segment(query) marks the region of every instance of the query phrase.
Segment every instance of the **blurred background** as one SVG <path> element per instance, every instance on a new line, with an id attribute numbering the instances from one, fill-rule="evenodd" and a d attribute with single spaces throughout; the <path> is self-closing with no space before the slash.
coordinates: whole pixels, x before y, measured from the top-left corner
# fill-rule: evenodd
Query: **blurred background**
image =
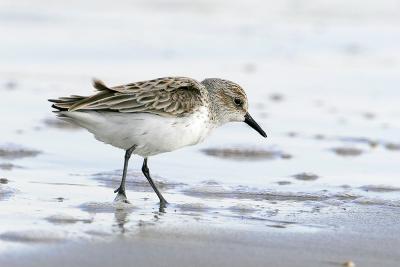
<path id="1" fill-rule="evenodd" d="M 87 132 L 63 124 L 55 119 L 47 99 L 71 94 L 88 95 L 93 92 L 91 81 L 93 77 L 101 79 L 109 86 L 166 76 L 189 76 L 200 81 L 205 78 L 218 77 L 232 80 L 244 87 L 249 97 L 251 114 L 267 132 L 269 138 L 263 139 L 244 124 L 227 125 L 217 130 L 204 144 L 151 158 L 149 165 L 157 180 L 164 183 L 164 196 L 173 203 L 194 203 L 191 209 L 213 207 L 223 214 L 233 215 L 247 207 L 260 217 L 292 214 L 300 210 L 311 210 L 327 199 L 334 200 L 336 206 L 358 203 L 400 206 L 399 152 L 400 148 L 400 2 L 395 0 L 368 1 L 364 0 L 308 0 L 256 1 L 215 0 L 81 1 L 4 1 L 0 3 L 0 126 L 0 177 L 4 177 L 0 199 L 7 199 L 0 209 L 2 231 L 29 228 L 27 222 L 37 222 L 36 227 L 48 228 L 52 221 L 42 219 L 52 215 L 61 208 L 70 215 L 80 218 L 98 212 L 84 204 L 90 201 L 113 201 L 112 189 L 118 184 L 123 152 L 98 142 Z M 131 166 L 133 179 L 129 187 L 128 197 L 135 203 L 153 208 L 157 200 L 140 173 L 140 160 L 132 159 Z M 78 227 L 108 229 L 107 222 L 122 219 L 114 214 L 101 214 L 102 221 Z M 19 220 L 31 204 L 41 211 L 30 211 L 28 220 Z M 125 214 L 121 221 L 137 222 L 137 218 Z M 279 205 L 279 213 L 274 213 L 276 201 Z M 309 206 L 310 195 L 316 202 Z M 231 210 L 230 205 L 242 205 Z M 83 229 L 74 232 L 78 237 Z M 228 216 L 221 220 L 235 220 Z"/>
<path id="2" fill-rule="evenodd" d="M 110 85 L 114 85 L 165 76 L 188 76 L 200 80 L 209 77 L 219 77 L 232 80 L 243 86 L 249 95 L 251 111 L 271 136 L 266 142 L 244 127 L 239 126 L 217 132 L 213 144 L 226 140 L 229 144 L 278 145 L 279 149 L 288 150 L 287 136 L 303 136 L 303 141 L 293 143 L 298 152 L 287 152 L 311 157 L 308 162 L 298 163 L 303 168 L 315 168 L 307 142 L 304 138 L 335 139 L 361 139 L 350 147 L 365 143 L 377 143 L 396 150 L 398 145 L 400 109 L 398 105 L 399 95 L 400 3 L 394 0 L 374 1 L 254 1 L 206 1 L 73 1 L 67 1 L 0 1 L 0 31 L 3 37 L 0 43 L 0 76 L 3 88 L 28 90 L 11 90 L 3 96 L 2 114 L 16 113 L 12 116 L 2 116 L 2 128 L 10 130 L 9 136 L 4 136 L 4 142 L 29 143 L 35 142 L 42 147 L 43 132 L 38 135 L 38 140 L 28 141 L 34 134 L 15 135 L 21 126 L 37 128 L 43 120 L 52 118 L 46 99 L 71 94 L 87 95 L 92 93 L 91 78 L 98 78 Z M 97 144 L 95 150 L 104 151 L 108 147 Z M 323 149 L 338 146 L 335 144 L 326 144 Z M 338 167 L 331 163 L 331 171 L 338 171 Z M 273 176 L 286 174 L 271 170 Z M 52 139 L 61 138 L 56 133 Z M 67 136 L 63 141 L 70 143 Z"/>
<path id="3" fill-rule="evenodd" d="M 371 1 L 345 0 L 331 1 L 264 1 L 209 1 L 205 0 L 183 1 L 40 1 L 0 1 L 2 42 L 0 53 L 3 72 L 22 71 L 42 73 L 57 72 L 92 76 L 104 72 L 114 75 L 123 72 L 130 73 L 129 79 L 141 78 L 137 69 L 115 69 L 115 66 L 135 66 L 140 64 L 153 70 L 151 74 L 146 71 L 148 77 L 186 72 L 191 72 L 195 69 L 202 69 L 201 75 L 226 75 L 233 71 L 241 71 L 248 74 L 254 73 L 265 78 L 266 90 L 277 86 L 273 78 L 278 70 L 272 73 L 270 68 L 288 68 L 286 75 L 279 70 L 280 77 L 288 83 L 295 78 L 291 75 L 296 67 L 302 70 L 313 69 L 323 73 L 328 79 L 330 71 L 345 73 L 351 67 L 358 71 L 353 76 L 354 83 L 359 86 L 366 81 L 357 76 L 361 71 L 372 67 L 390 73 L 398 62 L 399 32 L 398 28 L 400 4 L 396 0 Z M 315 73 L 315 77 L 318 81 L 322 73 Z M 309 88 L 316 83 L 309 80 Z M 329 86 L 329 79 L 326 84 L 322 91 Z"/>

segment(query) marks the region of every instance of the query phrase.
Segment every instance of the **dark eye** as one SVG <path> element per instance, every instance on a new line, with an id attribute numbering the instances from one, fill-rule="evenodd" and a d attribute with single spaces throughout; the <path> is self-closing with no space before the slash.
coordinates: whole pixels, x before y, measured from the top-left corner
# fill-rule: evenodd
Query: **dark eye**
<path id="1" fill-rule="evenodd" d="M 239 98 L 235 98 L 234 101 L 235 105 L 240 106 L 244 105 L 243 104 L 243 101 Z"/>

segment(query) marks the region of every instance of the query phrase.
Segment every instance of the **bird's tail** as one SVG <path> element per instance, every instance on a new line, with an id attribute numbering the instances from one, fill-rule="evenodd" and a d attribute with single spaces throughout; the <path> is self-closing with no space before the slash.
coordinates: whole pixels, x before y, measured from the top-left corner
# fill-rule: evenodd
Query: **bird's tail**
<path id="1" fill-rule="evenodd" d="M 86 98 L 82 96 L 72 95 L 73 96 L 65 97 L 61 97 L 57 99 L 49 99 L 48 101 L 53 103 L 52 107 L 56 109 L 55 113 L 56 112 L 63 111 L 68 111 L 72 106 L 81 101 Z"/>
<path id="2" fill-rule="evenodd" d="M 49 99 L 48 101 L 55 103 L 51 106 L 57 110 L 57 111 L 54 112 L 66 111 L 72 111 L 83 108 L 84 107 L 89 103 L 103 98 L 104 96 L 109 94 L 109 92 L 113 89 L 111 89 L 105 85 L 102 81 L 95 79 L 93 81 L 93 86 L 98 92 L 97 94 L 90 96 L 87 97 L 83 96 L 74 95 L 67 97 L 61 97 L 57 99 Z"/>

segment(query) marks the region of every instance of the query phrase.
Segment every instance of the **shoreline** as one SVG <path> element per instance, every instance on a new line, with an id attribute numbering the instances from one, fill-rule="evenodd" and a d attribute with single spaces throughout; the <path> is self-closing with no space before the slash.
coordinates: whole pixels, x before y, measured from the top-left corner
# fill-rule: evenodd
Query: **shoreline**
<path id="1" fill-rule="evenodd" d="M 335 214 L 326 213 L 319 216 L 306 215 L 299 218 L 303 225 L 319 225 L 322 227 L 311 232 L 298 229 L 292 231 L 282 228 L 258 227 L 246 226 L 246 219 L 240 227 L 234 227 L 201 222 L 149 223 L 142 223 L 122 234 L 114 235 L 110 238 L 95 238 L 91 240 L 79 240 L 56 243 L 42 243 L 33 248 L 34 242 L 30 243 L 30 249 L 0 254 L 0 265 L 12 267 L 59 266 L 125 266 L 133 263 L 138 266 L 300 266 L 339 266 L 348 261 L 354 262 L 356 266 L 398 266 L 400 254 L 395 248 L 400 247 L 400 240 L 394 235 L 400 231 L 400 225 L 392 223 L 400 220 L 400 216 L 393 212 L 393 208 L 374 206 L 356 206 Z M 323 223 L 330 224 L 329 228 L 323 227 Z M 172 212 L 163 216 L 175 216 Z"/>

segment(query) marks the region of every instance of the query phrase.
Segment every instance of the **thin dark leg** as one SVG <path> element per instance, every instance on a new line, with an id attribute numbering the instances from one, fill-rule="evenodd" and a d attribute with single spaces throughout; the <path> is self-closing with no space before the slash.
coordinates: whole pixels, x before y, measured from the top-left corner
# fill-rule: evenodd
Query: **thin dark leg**
<path id="1" fill-rule="evenodd" d="M 125 187 L 126 175 L 127 173 L 128 163 L 132 153 L 136 147 L 136 145 L 134 145 L 125 152 L 124 166 L 123 171 L 121 183 L 119 187 L 113 192 L 116 193 L 118 192 L 118 195 L 121 195 L 125 197 L 126 199 Z"/>
<path id="2" fill-rule="evenodd" d="M 150 184 L 154 191 L 157 195 L 160 201 L 160 206 L 164 206 L 169 203 L 164 199 L 164 198 L 157 188 L 150 176 L 149 167 L 148 169 L 147 162 L 147 158 L 144 158 L 143 166 L 142 167 L 142 171 L 145 176 Z"/>

